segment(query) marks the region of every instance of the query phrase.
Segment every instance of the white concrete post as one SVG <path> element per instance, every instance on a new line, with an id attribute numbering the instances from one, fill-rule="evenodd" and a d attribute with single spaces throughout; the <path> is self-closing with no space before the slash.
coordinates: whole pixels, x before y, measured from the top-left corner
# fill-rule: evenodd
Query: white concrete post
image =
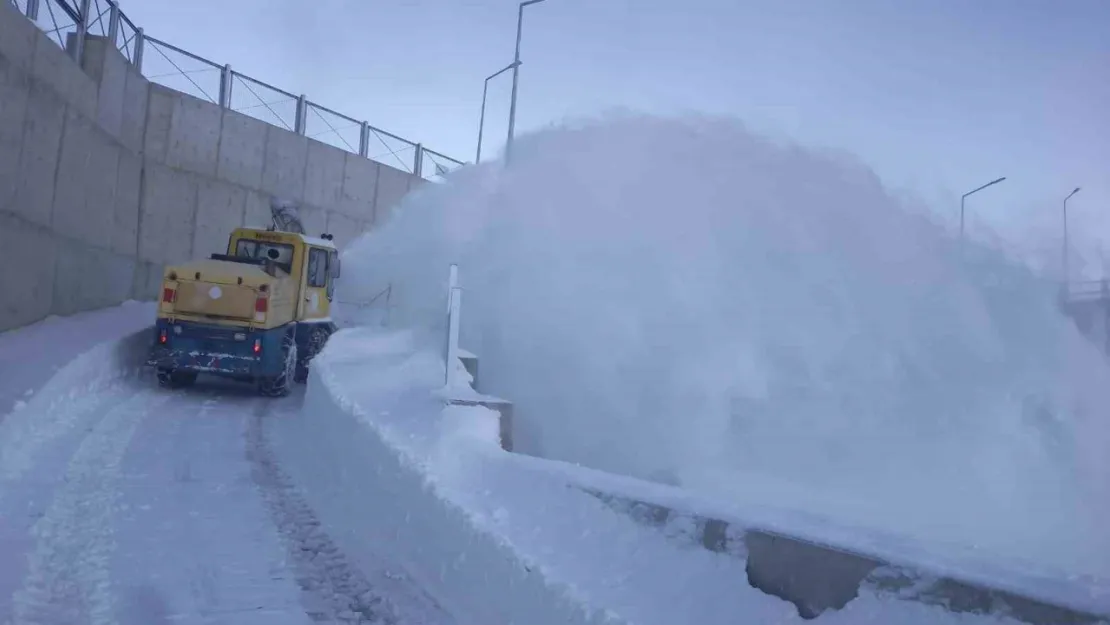
<path id="1" fill-rule="evenodd" d="M 457 336 L 458 328 L 457 321 L 458 315 L 456 306 L 459 293 L 458 284 L 458 264 L 451 264 L 449 270 L 449 279 L 447 293 L 447 301 L 446 316 L 447 326 L 445 334 L 445 347 L 444 351 L 445 367 L 445 385 L 450 386 L 454 378 L 454 364 L 457 358 Z"/>
<path id="2" fill-rule="evenodd" d="M 302 94 L 297 99 L 296 111 L 295 130 L 296 134 L 301 135 L 306 135 L 307 107 L 307 100 L 306 95 Z"/>
<path id="3" fill-rule="evenodd" d="M 360 129 L 360 134 L 359 155 L 365 158 L 368 157 L 369 145 L 369 138 L 370 132 L 368 122 L 362 121 Z"/>
<path id="4" fill-rule="evenodd" d="M 75 27 L 74 48 L 71 52 L 73 58 L 79 66 L 83 63 L 83 58 L 89 20 L 91 9 L 91 0 L 81 0 L 78 10 L 79 12 L 79 18 Z"/>
<path id="5" fill-rule="evenodd" d="M 141 75 L 142 71 L 143 53 L 145 45 L 145 36 L 143 27 L 138 27 L 135 37 L 132 62 Z"/>
<path id="6" fill-rule="evenodd" d="M 231 68 L 230 64 L 225 64 L 221 71 L 221 79 L 219 97 L 219 105 L 225 109 L 230 108 L 231 102 L 233 78 L 234 74 Z"/>
<path id="7" fill-rule="evenodd" d="M 120 10 L 118 4 L 115 0 L 108 0 L 109 8 L 109 16 L 108 39 L 113 47 L 115 47 L 118 37 L 120 22 Z"/>

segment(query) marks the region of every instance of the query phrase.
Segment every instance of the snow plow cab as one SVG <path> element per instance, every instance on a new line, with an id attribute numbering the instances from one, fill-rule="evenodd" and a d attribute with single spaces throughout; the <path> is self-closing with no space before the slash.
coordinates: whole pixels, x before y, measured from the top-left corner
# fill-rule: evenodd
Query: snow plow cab
<path id="1" fill-rule="evenodd" d="M 175 387 L 191 385 L 201 372 L 257 384 L 259 392 L 270 397 L 288 394 L 292 382 L 305 382 L 309 364 L 336 328 L 329 315 L 339 271 L 338 252 L 328 234 L 320 238 L 308 237 L 301 232 L 239 228 L 230 235 L 226 254 L 214 254 L 208 259 L 165 267 L 152 348 L 147 364 L 155 368 L 161 385 Z"/>

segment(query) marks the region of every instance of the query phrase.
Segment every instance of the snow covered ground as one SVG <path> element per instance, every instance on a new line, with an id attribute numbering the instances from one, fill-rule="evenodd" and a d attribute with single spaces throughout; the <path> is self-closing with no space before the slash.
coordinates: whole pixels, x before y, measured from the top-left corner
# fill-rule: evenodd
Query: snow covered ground
<path id="1" fill-rule="evenodd" d="M 368 577 L 347 561 L 276 460 L 269 442 L 271 428 L 299 411 L 303 395 L 273 401 L 259 397 L 247 387 L 204 379 L 195 390 L 165 391 L 138 367 L 152 335 L 146 328 L 154 313 L 148 305 L 127 306 L 61 319 L 0 335 L 3 381 L 34 390 L 0 425 L 0 623 L 47 625 L 82 623 L 132 625 L 181 624 L 454 623 L 420 593 L 388 577 Z M 26 360 L 33 376 L 10 364 Z"/>

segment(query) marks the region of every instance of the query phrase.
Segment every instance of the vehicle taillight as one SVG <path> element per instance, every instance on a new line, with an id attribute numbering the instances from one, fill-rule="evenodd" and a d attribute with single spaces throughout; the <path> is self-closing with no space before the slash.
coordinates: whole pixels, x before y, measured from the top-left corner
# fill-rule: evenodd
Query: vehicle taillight
<path id="1" fill-rule="evenodd" d="M 168 287 L 163 289 L 162 301 L 165 303 L 173 303 L 175 299 L 176 295 L 176 290 Z"/>
<path id="2" fill-rule="evenodd" d="M 165 331 L 164 329 L 160 331 L 159 336 L 159 343 L 163 345 L 167 343 L 168 339 L 166 329 Z"/>
<path id="3" fill-rule="evenodd" d="M 256 355 L 260 353 L 262 349 L 262 345 L 260 339 L 255 339 L 253 347 L 253 351 Z"/>
<path id="4" fill-rule="evenodd" d="M 266 314 L 268 310 L 268 297 L 266 293 L 260 293 L 257 297 L 255 303 L 255 309 L 254 320 L 260 322 L 265 321 Z"/>

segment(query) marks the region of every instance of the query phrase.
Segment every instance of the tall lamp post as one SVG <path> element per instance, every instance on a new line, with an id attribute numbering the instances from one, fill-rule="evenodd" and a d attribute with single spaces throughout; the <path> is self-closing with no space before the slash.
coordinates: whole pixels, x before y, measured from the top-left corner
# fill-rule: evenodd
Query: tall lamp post
<path id="1" fill-rule="evenodd" d="M 1076 187 L 1063 201 L 1063 239 L 1062 256 L 1063 284 L 1066 293 L 1069 278 L 1069 255 L 1067 211 L 1067 203 L 1070 198 L 1080 191 L 1080 187 Z"/>
<path id="2" fill-rule="evenodd" d="M 965 201 L 968 196 L 983 190 L 991 186 L 1006 180 L 1006 177 L 1000 177 L 973 190 L 966 193 L 961 196 L 960 213 L 960 241 L 962 246 L 964 237 L 965 211 Z"/>
<path id="3" fill-rule="evenodd" d="M 522 32 L 523 12 L 525 7 L 545 1 L 546 0 L 527 0 L 519 4 L 518 13 L 518 20 L 514 61 L 513 66 L 513 77 L 509 120 L 505 153 L 505 159 L 507 163 L 511 156 L 514 133 L 520 59 L 520 49 Z"/>
<path id="4" fill-rule="evenodd" d="M 519 60 L 505 67 L 486 78 L 484 84 L 477 144 L 477 148 L 475 164 L 481 163 L 480 162 L 484 126 L 484 118 L 487 98 L 488 84 L 490 80 L 509 70 L 514 68 L 520 64 Z"/>

